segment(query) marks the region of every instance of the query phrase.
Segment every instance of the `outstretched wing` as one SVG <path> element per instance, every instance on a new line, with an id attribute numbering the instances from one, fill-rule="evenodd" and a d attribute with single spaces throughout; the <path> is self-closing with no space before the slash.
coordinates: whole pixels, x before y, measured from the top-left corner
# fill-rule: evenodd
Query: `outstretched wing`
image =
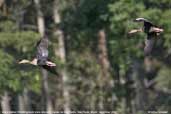
<path id="1" fill-rule="evenodd" d="M 59 74 L 56 70 L 55 68 L 57 67 L 53 66 L 43 65 L 42 67 L 51 73 L 59 76 Z"/>
<path id="2" fill-rule="evenodd" d="M 149 33 L 151 27 L 156 25 L 152 25 L 154 24 L 148 20 L 144 18 L 137 18 L 133 21 L 136 22 L 143 22 L 144 23 L 144 27 L 143 28 L 145 33 Z"/>
<path id="3" fill-rule="evenodd" d="M 37 43 L 37 47 L 42 46 L 48 48 L 48 38 L 45 34 Z"/>
<path id="4" fill-rule="evenodd" d="M 45 36 L 44 37 L 43 36 L 37 44 L 37 51 L 36 56 L 38 60 L 39 61 L 44 60 L 42 61 L 46 61 L 48 57 L 48 42 L 49 44 L 48 38 L 49 37 Z"/>
<path id="5" fill-rule="evenodd" d="M 151 54 L 152 50 L 154 45 L 155 39 L 148 35 L 146 40 L 145 41 L 144 53 L 146 56 Z"/>
<path id="6" fill-rule="evenodd" d="M 143 22 L 149 25 L 153 25 L 152 22 L 151 23 L 148 19 L 142 18 L 137 18 L 133 21 L 136 22 Z"/>

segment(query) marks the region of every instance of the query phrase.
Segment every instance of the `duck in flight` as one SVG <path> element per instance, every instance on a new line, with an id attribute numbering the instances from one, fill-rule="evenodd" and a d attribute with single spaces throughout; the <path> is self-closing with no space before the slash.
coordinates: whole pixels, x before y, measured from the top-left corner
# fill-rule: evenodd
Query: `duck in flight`
<path id="1" fill-rule="evenodd" d="M 36 47 L 37 47 L 36 57 L 31 60 L 30 62 L 30 60 L 26 60 L 26 59 L 20 61 L 19 64 L 30 64 L 32 65 L 39 66 L 56 75 L 57 75 L 57 72 L 55 70 L 56 64 L 52 62 L 48 59 L 48 42 L 49 44 L 48 38 L 49 37 L 45 36 L 41 38 L 40 41 L 39 40 Z"/>
<path id="2" fill-rule="evenodd" d="M 142 32 L 146 33 L 147 37 L 145 41 L 144 54 L 146 55 L 150 55 L 153 48 L 154 42 L 155 42 L 155 38 L 159 35 L 160 35 L 160 33 L 164 31 L 162 28 L 158 27 L 148 20 L 144 18 L 137 18 L 133 21 L 136 22 L 140 22 L 144 23 L 143 27 L 138 29 L 134 29 L 129 32 L 129 34 L 137 33 L 138 32 Z"/>

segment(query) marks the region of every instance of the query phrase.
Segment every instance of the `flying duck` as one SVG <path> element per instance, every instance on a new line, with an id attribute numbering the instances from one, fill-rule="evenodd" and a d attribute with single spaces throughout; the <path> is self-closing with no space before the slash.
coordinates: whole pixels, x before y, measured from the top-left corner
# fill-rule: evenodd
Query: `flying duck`
<path id="1" fill-rule="evenodd" d="M 19 64 L 29 64 L 42 67 L 43 68 L 52 73 L 57 75 L 57 72 L 55 70 L 56 64 L 50 61 L 50 59 L 48 57 L 48 42 L 49 44 L 48 38 L 47 36 L 43 36 L 38 42 L 36 47 L 37 47 L 36 57 L 31 60 L 32 61 L 24 59 L 19 62 Z"/>
<path id="2" fill-rule="evenodd" d="M 143 27 L 138 29 L 134 29 L 129 32 L 129 34 L 137 33 L 138 32 L 142 32 L 146 33 L 147 37 L 145 41 L 144 54 L 146 55 L 150 55 L 153 48 L 154 42 L 155 42 L 155 38 L 159 35 L 160 35 L 160 33 L 164 31 L 162 28 L 158 27 L 148 20 L 144 18 L 137 18 L 133 21 L 136 22 L 140 22 L 144 23 L 144 26 Z"/>

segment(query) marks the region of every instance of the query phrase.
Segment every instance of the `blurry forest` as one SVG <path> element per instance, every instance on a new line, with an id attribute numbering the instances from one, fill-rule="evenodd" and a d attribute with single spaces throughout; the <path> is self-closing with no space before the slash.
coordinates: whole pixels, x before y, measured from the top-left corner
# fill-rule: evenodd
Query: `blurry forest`
<path id="1" fill-rule="evenodd" d="M 70 114 L 70 110 L 93 110 L 91 111 L 102 110 L 115 111 L 119 114 L 145 114 L 144 112 L 149 110 L 156 111 L 171 111 L 171 82 L 171 0 L 0 0 L 0 95 L 1 111 L 47 111 L 51 114 L 55 111 L 66 111 L 66 114 Z M 143 46 L 146 35 L 143 33 L 132 35 L 128 35 L 129 30 L 143 26 L 132 21 L 132 20 L 138 17 L 143 17 L 162 27 L 164 31 L 156 40 L 154 51 L 153 55 L 149 58 L 144 57 L 142 45 Z M 18 62 L 22 59 L 27 59 L 31 60 L 35 55 L 37 42 L 45 33 L 50 41 L 49 48 L 50 54 L 49 56 L 57 65 L 56 69 L 60 75 L 54 75 L 38 67 L 30 65 L 19 65 Z"/>

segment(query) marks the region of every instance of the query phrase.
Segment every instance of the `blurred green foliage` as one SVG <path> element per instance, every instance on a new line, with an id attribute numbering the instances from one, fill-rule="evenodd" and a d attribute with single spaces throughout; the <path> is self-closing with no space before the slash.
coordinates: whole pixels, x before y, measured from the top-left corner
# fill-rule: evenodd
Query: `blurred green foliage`
<path id="1" fill-rule="evenodd" d="M 170 58 L 165 58 L 170 54 L 169 51 L 171 47 L 171 30 L 170 32 L 171 19 L 170 0 L 93 0 L 59 0 L 60 5 L 59 10 L 63 21 L 58 26 L 63 30 L 66 36 L 66 48 L 67 62 L 63 65 L 57 56 L 55 56 L 54 51 L 58 43 L 56 38 L 52 35 L 55 25 L 52 18 L 53 16 L 53 1 L 43 0 L 41 3 L 46 23 L 46 28 L 49 32 L 48 34 L 50 38 L 51 42 L 49 50 L 50 50 L 50 55 L 57 64 L 57 69 L 61 71 L 61 68 L 66 67 L 69 75 L 69 80 L 68 84 L 70 87 L 71 104 L 73 108 L 79 108 L 88 104 L 95 109 L 99 101 L 100 92 L 104 92 L 105 105 L 110 105 L 109 110 L 116 110 L 122 114 L 124 114 L 130 107 L 126 105 L 125 99 L 128 94 L 125 85 L 127 76 L 127 72 L 128 72 L 134 59 L 138 59 L 142 62 L 144 58 L 143 49 L 139 48 L 138 45 L 143 43 L 146 35 L 142 33 L 132 36 L 128 35 L 128 31 L 134 28 L 138 28 L 143 25 L 132 22 L 132 20 L 138 17 L 143 17 L 148 19 L 160 26 L 164 28 L 164 32 L 157 41 L 157 46 L 161 50 L 156 50 L 157 54 L 154 57 L 161 63 L 159 68 L 156 72 L 155 79 L 156 83 L 155 88 L 163 90 L 171 91 L 171 81 L 170 72 L 171 70 L 170 63 L 166 62 L 170 60 Z M 23 58 L 30 59 L 34 58 L 36 42 L 39 40 L 40 36 L 35 29 L 29 28 L 24 29 L 22 26 L 27 25 L 36 26 L 36 17 L 35 8 L 32 2 L 25 0 L 10 1 L 6 2 L 8 10 L 6 15 L 4 10 L 0 12 L 0 87 L 1 93 L 7 89 L 17 92 L 21 92 L 25 86 L 26 87 L 38 93 L 36 94 L 41 96 L 41 75 L 39 69 L 28 65 L 18 65 L 17 62 Z M 115 82 L 116 78 L 116 74 L 119 72 L 121 83 L 118 90 L 115 86 L 112 89 L 104 88 L 100 91 L 98 78 L 101 74 L 101 68 L 98 61 L 98 51 L 97 47 L 98 43 L 97 33 L 101 28 L 105 28 L 106 32 L 108 54 L 111 67 L 111 73 L 110 75 Z M 56 88 L 61 87 L 59 79 L 49 74 L 49 77 L 51 93 L 56 95 L 58 99 L 62 100 L 60 88 L 58 93 Z M 163 103 L 164 105 L 168 105 L 170 103 Z M 135 100 L 132 96 L 130 100 Z M 155 99 L 154 95 L 151 99 Z M 165 97 L 165 99 L 169 99 L 169 97 Z M 153 92 L 149 93 L 153 95 Z M 162 104 L 160 104 L 161 108 Z"/>

